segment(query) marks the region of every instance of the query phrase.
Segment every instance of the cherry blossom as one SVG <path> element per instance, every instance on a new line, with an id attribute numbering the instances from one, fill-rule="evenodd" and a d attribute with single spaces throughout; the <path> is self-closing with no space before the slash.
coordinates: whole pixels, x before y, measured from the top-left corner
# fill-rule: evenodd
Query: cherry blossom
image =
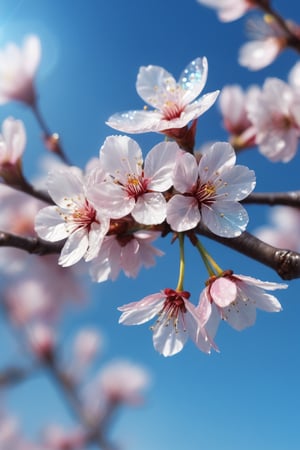
<path id="1" fill-rule="evenodd" d="M 89 328 L 84 328 L 79 331 L 74 341 L 74 349 L 73 347 L 75 361 L 77 361 L 80 366 L 86 366 L 94 359 L 96 355 L 100 350 L 103 344 L 101 335 L 97 330 Z"/>
<path id="2" fill-rule="evenodd" d="M 201 4 L 216 9 L 219 19 L 224 22 L 227 22 L 236 20 L 243 16 L 248 10 L 256 6 L 256 0 L 196 0 Z"/>
<path id="3" fill-rule="evenodd" d="M 157 132 L 163 132 L 168 130 L 184 128 L 191 121 L 197 118 L 210 108 L 217 98 L 219 91 L 215 91 L 207 94 L 197 99 L 204 87 L 206 82 L 208 69 L 207 59 L 204 57 L 195 59 L 185 68 L 177 83 L 172 75 L 163 68 L 158 66 L 150 65 L 146 67 L 141 67 L 138 75 L 136 85 L 137 91 L 141 98 L 155 110 L 150 110 L 146 109 L 114 114 L 108 119 L 107 124 L 113 128 L 128 133 L 140 133 L 152 131 Z"/>
<path id="4" fill-rule="evenodd" d="M 42 444 L 44 445 L 43 449 L 60 450 L 70 449 L 75 450 L 82 450 L 85 448 L 87 439 L 86 432 L 82 429 L 78 427 L 73 429 L 68 430 L 64 429 L 61 425 L 52 424 L 47 426 L 43 434 L 43 440 Z"/>
<path id="5" fill-rule="evenodd" d="M 16 165 L 20 160 L 24 151 L 26 143 L 26 133 L 24 125 L 22 121 L 9 117 L 3 121 L 2 128 L 2 133 L 0 136 L 0 173 L 1 175 L 2 168 Z"/>
<path id="6" fill-rule="evenodd" d="M 297 150 L 300 133 L 300 92 L 281 80 L 276 78 L 268 78 L 264 84 L 260 94 L 251 98 L 247 105 L 248 116 L 254 127 L 256 136 L 256 143 L 259 147 L 260 152 L 272 161 L 277 161 L 288 162 L 294 157 Z"/>
<path id="7" fill-rule="evenodd" d="M 269 65 L 274 61 L 281 51 L 283 47 L 282 41 L 275 37 L 270 37 L 263 40 L 255 40 L 245 43 L 240 49 L 238 58 L 240 65 L 246 67 L 251 70 L 259 70 Z"/>
<path id="8" fill-rule="evenodd" d="M 33 82 L 40 61 L 41 53 L 41 47 L 39 38 L 34 35 L 29 35 L 24 41 L 22 49 L 18 47 L 13 43 L 9 43 L 0 53 L 0 105 L 13 100 L 21 101 L 30 105 L 34 105 L 36 98 L 35 90 Z"/>
<path id="9" fill-rule="evenodd" d="M 153 241 L 159 237 L 161 233 L 152 231 L 142 230 L 129 233 L 111 235 L 104 238 L 101 248 L 97 257 L 91 263 L 90 273 L 94 281 L 101 282 L 111 279 L 114 281 L 118 276 L 121 270 L 129 277 L 135 278 L 142 267 L 148 268 L 155 265 L 155 256 L 162 256 L 163 252 L 151 245 Z"/>
<path id="10" fill-rule="evenodd" d="M 240 48 L 238 60 L 241 65 L 251 70 L 259 70 L 270 65 L 287 45 L 287 34 L 277 22 L 270 15 L 265 15 L 263 20 L 258 20 L 249 23 L 249 29 L 253 28 L 251 34 L 253 35 L 254 39 L 246 43 Z"/>
<path id="11" fill-rule="evenodd" d="M 208 321 L 219 322 L 221 319 L 226 321 L 235 329 L 239 331 L 254 324 L 256 319 L 256 308 L 269 312 L 278 312 L 282 309 L 280 304 L 276 297 L 264 291 L 270 291 L 287 288 L 287 284 L 282 284 L 262 281 L 245 275 L 237 275 L 230 271 L 226 271 L 220 276 L 216 277 L 212 277 L 208 280 L 206 288 L 202 292 L 200 296 L 200 302 L 197 310 L 199 314 L 201 325 L 205 327 Z"/>
<path id="12" fill-rule="evenodd" d="M 255 230 L 255 236 L 273 246 L 285 249 L 290 249 L 296 251 L 300 251 L 300 213 L 299 209 L 285 206 L 275 206 L 270 212 L 270 220 L 271 224 L 260 227 Z"/>
<path id="13" fill-rule="evenodd" d="M 21 435 L 18 421 L 15 417 L 9 416 L 2 411 L 3 405 L 0 412 L 0 444 L 1 448 L 6 449 L 13 448 L 17 449 L 23 444 L 24 446 L 23 438 Z"/>
<path id="14" fill-rule="evenodd" d="M 53 328 L 45 323 L 41 322 L 36 322 L 32 324 L 26 328 L 28 341 L 31 349 L 35 355 L 39 358 L 43 359 L 47 359 L 52 357 L 55 345 L 55 333 Z"/>
<path id="15" fill-rule="evenodd" d="M 146 388 L 147 388 L 150 382 L 150 374 L 142 367 L 125 360 L 115 360 L 106 365 L 101 371 L 98 378 L 99 388 L 110 403 L 120 402 L 134 405 L 140 403 L 142 398 L 140 393 Z"/>
<path id="16" fill-rule="evenodd" d="M 85 180 L 80 170 L 71 166 L 70 168 L 50 173 L 48 181 L 48 190 L 51 197 L 58 206 L 49 206 L 40 210 L 36 217 L 35 229 L 39 236 L 44 239 L 49 241 L 54 242 L 67 238 L 60 255 L 59 264 L 65 267 L 75 264 L 82 258 L 89 261 L 97 256 L 103 239 L 109 228 L 109 218 L 98 212 L 90 202 L 87 197 L 89 186 L 88 180 Z"/>
<path id="17" fill-rule="evenodd" d="M 255 144 L 255 130 L 248 117 L 247 108 L 247 104 L 261 92 L 258 86 L 252 86 L 245 91 L 238 85 L 227 85 L 222 90 L 219 97 L 219 104 L 223 119 L 223 123 L 226 130 L 231 134 L 230 141 L 234 148 L 237 149 L 244 148 Z"/>
<path id="18" fill-rule="evenodd" d="M 54 322 L 60 317 L 67 304 L 71 301 L 80 304 L 86 297 L 77 274 L 74 267 L 66 268 L 60 267 L 57 262 L 57 255 L 46 255 L 41 258 L 34 255 L 27 255 L 22 261 L 22 266 L 23 270 L 22 274 L 17 272 L 15 276 L 6 277 L 8 282 L 3 291 L 3 297 L 8 314 L 10 318 L 17 326 L 23 326 L 34 321 L 41 321 Z"/>
<path id="19" fill-rule="evenodd" d="M 100 161 L 102 169 L 109 175 L 106 180 L 91 187 L 89 196 L 95 207 L 112 218 L 116 219 L 124 217 L 130 213 L 137 222 L 149 225 L 162 223 L 166 216 L 166 200 L 162 193 L 170 188 L 172 183 L 172 173 L 177 155 L 180 151 L 178 145 L 174 142 L 163 142 L 158 144 L 149 151 L 143 164 L 142 152 L 137 142 L 126 136 L 110 136 L 105 141 L 100 151 Z"/>
<path id="20" fill-rule="evenodd" d="M 295 89 L 299 91 L 300 91 L 300 61 L 298 61 L 292 68 L 289 73 L 288 76 L 288 81 L 291 86 Z"/>
<path id="21" fill-rule="evenodd" d="M 167 207 L 167 221 L 173 230 L 180 232 L 195 228 L 200 220 L 214 233 L 220 236 L 233 237 L 240 235 L 246 228 L 248 221 L 247 211 L 238 202 L 243 199 L 255 188 L 255 174 L 245 166 L 235 166 L 236 157 L 233 149 L 229 143 L 219 142 L 213 145 L 203 155 L 198 166 L 195 156 L 187 153 L 183 154 L 177 160 L 175 168 L 173 181 L 174 187 L 178 192 L 169 201 Z"/>
<path id="22" fill-rule="evenodd" d="M 185 291 L 179 291 L 167 288 L 162 291 L 148 296 L 139 301 L 130 303 L 117 308 L 122 312 L 119 322 L 128 325 L 139 325 L 149 321 L 157 315 L 158 318 L 152 327 L 154 348 L 160 353 L 165 356 L 171 356 L 181 351 L 189 337 L 193 340 L 196 346 L 205 353 L 209 353 L 212 345 L 211 341 L 207 337 L 206 330 L 202 327 L 194 305 L 189 301 L 190 293 Z"/>

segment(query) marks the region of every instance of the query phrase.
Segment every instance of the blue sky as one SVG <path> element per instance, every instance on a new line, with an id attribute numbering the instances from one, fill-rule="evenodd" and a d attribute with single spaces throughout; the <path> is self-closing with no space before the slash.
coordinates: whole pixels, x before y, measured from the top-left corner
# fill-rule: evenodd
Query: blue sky
<path id="1" fill-rule="evenodd" d="M 149 326 L 125 327 L 118 325 L 118 306 L 169 286 L 175 287 L 177 280 L 177 248 L 166 239 L 157 243 L 166 253 L 152 270 L 143 270 L 136 281 L 121 276 L 116 282 L 89 286 L 92 297 L 89 307 L 72 312 L 64 321 L 60 333 L 66 343 L 78 327 L 85 325 L 97 327 L 105 334 L 107 343 L 103 361 L 116 357 L 127 357 L 149 368 L 153 381 L 144 407 L 122 415 L 114 430 L 114 436 L 129 450 L 203 450 L 297 450 L 300 444 L 299 422 L 300 418 L 300 347 L 299 318 L 300 312 L 299 281 L 292 281 L 288 290 L 278 293 L 284 311 L 279 314 L 259 313 L 255 327 L 239 333 L 224 325 L 220 327 L 216 340 L 222 352 L 208 356 L 201 353 L 190 342 L 178 356 L 164 358 L 153 350 Z M 20 43 L 25 35 L 32 33 L 40 35 L 43 51 L 41 66 L 36 80 L 40 107 L 51 129 L 60 133 L 67 154 L 74 164 L 83 167 L 90 157 L 97 156 L 105 137 L 116 133 L 105 125 L 105 120 L 115 112 L 144 107 L 135 90 L 136 75 L 140 66 L 150 64 L 161 65 L 178 77 L 186 65 L 197 56 L 208 56 L 209 72 L 205 93 L 221 88 L 225 85 L 237 83 L 245 87 L 255 83 L 262 84 L 266 77 L 275 76 L 284 80 L 298 56 L 289 50 L 269 67 L 258 72 L 249 72 L 237 64 L 238 47 L 246 41 L 245 18 L 230 24 L 223 24 L 218 21 L 214 12 L 199 5 L 196 0 L 102 1 L 2 0 L 0 6 L 0 47 L 10 40 Z M 42 376 L 10 391 L 7 401 L 15 413 L 23 418 L 30 433 L 34 434 L 52 416 L 57 420 L 69 421 L 68 414 L 47 378 Z M 239 162 L 255 170 L 257 177 L 257 191 L 299 190 L 299 155 L 289 164 L 271 164 L 254 149 L 239 155 Z M 271 281 L 280 281 L 278 276 L 269 269 L 233 251 L 208 240 L 202 241 L 223 268 Z M 25 158 L 25 170 L 29 177 L 38 171 L 38 158 L 44 153 L 40 140 L 38 127 L 30 112 L 20 105 L 10 104 L 0 108 L 1 122 L 8 114 L 24 120 L 27 129 L 28 143 Z M 226 140 L 227 136 L 221 125 L 218 107 L 214 106 L 198 121 L 197 146 L 207 141 Z M 195 251 L 188 246 L 185 288 L 190 291 L 196 303 L 206 277 L 205 269 Z M 268 207 L 249 206 L 249 231 L 268 221 Z M 300 3 L 277 0 L 274 6 L 287 17 L 300 21 Z M 157 134 L 135 135 L 145 153 L 163 137 Z"/>

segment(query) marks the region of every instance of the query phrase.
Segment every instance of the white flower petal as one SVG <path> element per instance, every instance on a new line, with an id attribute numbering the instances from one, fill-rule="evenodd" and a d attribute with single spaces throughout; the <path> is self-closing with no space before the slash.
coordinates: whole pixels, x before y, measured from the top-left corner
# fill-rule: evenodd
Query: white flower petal
<path id="1" fill-rule="evenodd" d="M 180 118 L 182 123 L 186 124 L 191 121 L 199 117 L 207 111 L 215 102 L 219 94 L 219 90 L 218 90 L 205 94 L 198 99 L 192 103 L 187 105 Z"/>
<path id="2" fill-rule="evenodd" d="M 137 92 L 142 99 L 147 103 L 153 107 L 160 110 L 164 108 L 164 103 L 172 98 L 172 93 L 177 91 L 176 81 L 171 74 L 161 67 L 152 65 L 148 65 L 150 66 L 140 68 L 137 78 L 136 86 Z"/>
<path id="3" fill-rule="evenodd" d="M 143 133 L 151 131 L 158 131 L 162 130 L 161 126 L 162 114 L 157 111 L 137 110 L 133 110 L 120 113 L 116 113 L 109 117 L 108 121 L 105 123 L 109 126 L 117 130 L 128 133 Z"/>
<path id="4" fill-rule="evenodd" d="M 69 167 L 71 168 L 62 169 L 54 172 L 50 172 L 47 182 L 48 190 L 49 194 L 56 204 L 60 206 L 61 208 L 72 209 L 74 208 L 74 204 L 82 204 L 84 200 L 83 187 L 83 178 L 80 169 L 73 167 Z"/>
<path id="5" fill-rule="evenodd" d="M 162 142 L 152 148 L 145 158 L 145 163 L 144 170 L 145 178 L 150 180 L 148 187 L 149 190 L 153 190 L 163 192 L 167 190 L 171 187 L 172 183 L 172 176 L 177 155 L 180 151 L 178 145 L 174 142 Z"/>
<path id="6" fill-rule="evenodd" d="M 197 202 L 194 198 L 176 194 L 171 198 L 167 204 L 167 221 L 173 230 L 179 232 L 186 231 L 192 229 L 196 227 L 200 220 L 200 213 Z"/>
<path id="7" fill-rule="evenodd" d="M 181 193 L 191 192 L 196 183 L 198 179 L 198 167 L 196 159 L 194 156 L 186 152 L 179 155 L 176 161 L 176 164 L 174 170 L 173 180 L 174 188 Z"/>
<path id="8" fill-rule="evenodd" d="M 128 183 L 127 182 L 128 175 L 140 175 L 142 171 L 143 158 L 141 149 L 140 148 L 136 141 L 126 136 L 108 136 L 100 150 L 100 162 L 103 170 L 112 176 L 114 181 L 118 181 L 124 184 Z"/>
<path id="9" fill-rule="evenodd" d="M 162 322 L 154 326 L 153 335 L 153 340 L 154 348 L 165 357 L 172 356 L 177 353 L 181 351 L 185 344 L 188 338 L 188 333 L 180 329 L 175 329 L 172 319 L 167 322 L 162 321 Z"/>
<path id="10" fill-rule="evenodd" d="M 240 290 L 243 294 L 243 295 L 250 299 L 249 300 L 255 307 L 263 310 L 269 312 L 278 312 L 282 310 L 281 304 L 280 303 L 275 296 L 267 293 L 262 289 L 254 285 L 250 285 L 246 283 L 242 283 L 236 282 Z"/>
<path id="11" fill-rule="evenodd" d="M 154 193 L 147 193 L 143 195 L 138 197 L 137 201 L 131 213 L 134 219 L 138 222 L 142 224 L 151 225 L 160 224 L 165 220 L 166 216 L 166 201 L 162 193 L 156 192 L 158 193 L 152 192 Z"/>
<path id="12" fill-rule="evenodd" d="M 125 190 L 119 185 L 112 182 L 104 182 L 90 188 L 88 193 L 89 199 L 95 208 L 98 212 L 100 216 L 105 215 L 115 219 L 123 217 L 130 213 L 134 207 L 135 202 L 134 198 L 129 198 Z"/>
<path id="13" fill-rule="evenodd" d="M 181 98 L 182 104 L 186 105 L 191 102 L 199 96 L 203 89 L 205 85 L 207 80 L 208 66 L 207 58 L 205 57 L 201 58 L 199 57 L 189 63 L 182 73 L 178 81 L 178 85 L 182 88 L 183 92 Z"/>
<path id="14" fill-rule="evenodd" d="M 237 237 L 245 230 L 249 220 L 247 212 L 240 203 L 229 201 L 223 202 L 216 201 L 211 206 L 203 205 L 201 208 L 201 212 L 203 223 L 214 233 L 219 236 L 226 237 Z"/>
<path id="15" fill-rule="evenodd" d="M 59 241 L 66 238 L 69 234 L 66 229 L 66 224 L 59 212 L 57 206 L 49 206 L 40 210 L 37 214 L 35 220 L 35 230 L 39 236 L 43 239 L 53 242 Z"/>
<path id="16" fill-rule="evenodd" d="M 225 200 L 239 201 L 245 198 L 252 192 L 255 187 L 256 179 L 254 171 L 245 166 L 235 166 L 227 170 L 226 170 L 221 174 L 222 184 L 220 188 L 217 188 L 217 192 L 218 196 L 225 194 L 226 196 Z"/>
<path id="17" fill-rule="evenodd" d="M 70 235 L 65 244 L 62 250 L 61 254 L 59 258 L 59 264 L 64 267 L 70 266 L 78 262 L 86 253 L 89 244 L 87 231 L 84 229 L 79 229 Z"/>
<path id="18" fill-rule="evenodd" d="M 225 142 L 216 142 L 204 153 L 200 161 L 199 166 L 199 172 L 201 183 L 204 183 L 208 181 L 213 181 L 221 176 L 220 174 L 225 170 L 234 166 L 236 159 L 235 152 L 233 148 L 229 143 Z"/>
<path id="19" fill-rule="evenodd" d="M 230 305 L 226 308 L 222 308 L 222 317 L 236 330 L 240 331 L 248 327 L 253 326 L 256 320 L 256 309 L 254 305 L 250 302 L 246 302 L 238 299 L 234 304 Z"/>
<path id="20" fill-rule="evenodd" d="M 119 320 L 119 323 L 123 323 L 125 325 L 139 325 L 149 321 L 158 314 L 161 310 L 163 306 L 165 300 L 165 296 L 162 293 L 152 294 L 137 302 L 133 302 L 122 306 L 117 309 L 123 312 Z"/>
<path id="21" fill-rule="evenodd" d="M 281 283 L 262 281 L 260 280 L 249 276 L 237 274 L 234 274 L 234 277 L 249 285 L 250 285 L 256 286 L 262 289 L 269 290 L 285 289 L 289 286 L 287 284 Z"/>

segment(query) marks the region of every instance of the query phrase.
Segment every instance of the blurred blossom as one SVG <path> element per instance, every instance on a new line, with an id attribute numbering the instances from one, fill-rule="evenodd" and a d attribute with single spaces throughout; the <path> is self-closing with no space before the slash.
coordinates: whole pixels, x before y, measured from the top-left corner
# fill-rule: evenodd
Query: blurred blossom
<path id="1" fill-rule="evenodd" d="M 261 153 L 274 162 L 279 161 L 288 162 L 295 156 L 298 146 L 298 142 L 300 135 L 300 91 L 279 79 L 275 78 L 267 78 L 261 90 L 260 94 L 253 97 L 247 103 L 248 116 L 255 130 L 255 139 Z"/>
<path id="2" fill-rule="evenodd" d="M 15 100 L 23 102 L 31 106 L 33 106 L 36 100 L 36 96 L 34 84 L 34 78 L 40 61 L 41 53 L 41 46 L 39 38 L 34 35 L 29 35 L 24 41 L 22 48 L 17 47 L 14 43 L 8 43 L 5 48 L 0 51 L 0 104 Z"/>
<path id="3" fill-rule="evenodd" d="M 76 273 L 73 269 L 63 269 L 57 263 L 57 255 L 49 255 L 41 257 L 26 254 L 26 260 L 27 268 L 20 278 L 14 280 L 4 289 L 3 296 L 9 314 L 15 324 L 22 325 L 37 319 L 51 321 L 56 320 L 62 312 L 68 301 L 78 301 L 85 298 L 85 294 Z"/>
<path id="4" fill-rule="evenodd" d="M 219 97 L 219 104 L 223 119 L 223 125 L 230 135 L 230 142 L 235 149 L 239 149 L 255 145 L 255 131 L 250 120 L 249 120 L 247 112 L 247 104 L 261 92 L 258 86 L 252 86 L 245 91 L 238 85 L 228 85 L 223 88 Z"/>
<path id="5" fill-rule="evenodd" d="M 31 349 L 36 356 L 41 359 L 46 359 L 52 358 L 53 353 L 56 339 L 54 329 L 48 325 L 44 323 L 40 322 L 35 323 L 31 324 L 26 328 L 26 332 L 28 340 L 29 345 Z"/>
<path id="6" fill-rule="evenodd" d="M 288 77 L 288 81 L 291 86 L 297 90 L 300 91 L 300 61 L 298 61 L 292 68 L 289 73 Z"/>
<path id="7" fill-rule="evenodd" d="M 288 39 L 286 31 L 282 28 L 272 16 L 265 15 L 263 20 L 259 19 L 253 20 L 248 22 L 249 32 L 254 39 L 246 43 L 240 48 L 239 55 L 239 64 L 251 70 L 259 70 L 266 67 L 274 61 L 279 54 L 287 45 Z M 290 28 L 295 27 L 290 24 Z"/>
<path id="8" fill-rule="evenodd" d="M 9 117 L 3 121 L 2 126 L 2 133 L 0 136 L 0 176 L 3 167 L 7 167 L 7 171 L 9 168 L 9 166 L 15 166 L 20 160 L 24 151 L 26 143 L 26 133 L 24 125 L 21 120 L 15 120 L 13 117 Z"/>
<path id="9" fill-rule="evenodd" d="M 34 229 L 34 220 L 36 214 L 43 204 L 42 202 L 0 183 L 0 201 L 1 205 L 0 212 L 0 230 L 23 236 L 35 236 Z M 8 248 L 1 248 L 0 257 L 0 270 L 5 273 L 10 274 L 19 272 L 25 268 L 28 255 L 23 250 L 6 247 Z"/>
<path id="10" fill-rule="evenodd" d="M 13 417 L 8 416 L 3 412 L 1 410 L 0 417 L 0 448 L 4 450 L 8 449 L 18 449 L 18 445 L 21 439 L 18 421 Z"/>
<path id="11" fill-rule="evenodd" d="M 201 4 L 216 9 L 219 19 L 224 22 L 227 22 L 236 20 L 243 16 L 248 10 L 256 6 L 256 0 L 196 0 Z"/>
<path id="12" fill-rule="evenodd" d="M 85 434 L 83 430 L 79 429 L 66 430 L 59 425 L 50 425 L 43 431 L 43 437 L 42 441 L 45 446 L 45 449 L 54 450 L 68 450 L 66 449 L 75 450 L 84 450 L 86 442 Z"/>
<path id="13" fill-rule="evenodd" d="M 142 391 L 148 387 L 150 382 L 150 378 L 149 374 L 145 369 L 138 365 L 125 360 L 117 360 L 107 364 L 101 371 L 100 370 L 98 381 L 100 389 L 109 403 L 127 403 L 131 405 L 139 404 L 143 398 L 142 395 Z"/>
<path id="14" fill-rule="evenodd" d="M 260 239 L 275 247 L 296 251 L 300 252 L 300 213 L 299 209 L 285 206 L 276 206 L 270 210 L 269 216 L 270 218 L 270 225 L 263 226 L 256 229 L 254 233 Z"/>
<path id="15" fill-rule="evenodd" d="M 101 349 L 102 343 L 102 337 L 97 330 L 89 329 L 83 329 L 79 331 L 74 340 L 74 354 L 75 364 L 78 364 L 80 366 L 86 366 L 92 362 Z"/>
<path id="16" fill-rule="evenodd" d="M 185 68 L 177 83 L 172 75 L 163 68 L 158 66 L 150 65 L 146 67 L 141 67 L 137 77 L 136 88 L 138 93 L 142 99 L 154 109 L 150 111 L 146 108 L 142 110 L 129 111 L 115 114 L 108 119 L 107 124 L 113 128 L 128 133 L 140 133 L 152 131 L 157 132 L 169 132 L 170 137 L 173 129 L 180 129 L 184 127 L 191 121 L 196 119 L 210 108 L 217 98 L 219 91 L 215 91 L 207 94 L 197 99 L 204 87 L 207 79 L 208 67 L 207 59 L 204 57 L 195 59 Z"/>

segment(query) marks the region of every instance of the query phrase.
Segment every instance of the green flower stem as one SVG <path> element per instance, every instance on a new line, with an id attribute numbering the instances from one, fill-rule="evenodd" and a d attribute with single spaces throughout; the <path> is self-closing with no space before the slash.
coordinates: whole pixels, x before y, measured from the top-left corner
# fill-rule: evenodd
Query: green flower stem
<path id="1" fill-rule="evenodd" d="M 183 286 L 184 280 L 184 270 L 185 266 L 184 253 L 184 235 L 183 233 L 179 233 L 178 235 L 180 254 L 180 259 L 179 274 L 178 281 L 176 289 L 178 291 L 182 291 L 184 290 Z"/>
<path id="2" fill-rule="evenodd" d="M 196 243 L 195 244 L 196 247 L 199 251 L 205 265 L 210 276 L 220 275 L 224 272 L 216 262 L 206 250 L 199 240 L 197 239 Z"/>

